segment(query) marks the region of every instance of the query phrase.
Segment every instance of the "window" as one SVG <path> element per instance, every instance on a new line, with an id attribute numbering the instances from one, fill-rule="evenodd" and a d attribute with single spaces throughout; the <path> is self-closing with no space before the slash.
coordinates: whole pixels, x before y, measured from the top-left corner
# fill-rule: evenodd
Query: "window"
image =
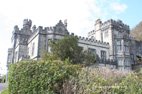
<path id="1" fill-rule="evenodd" d="M 117 45 L 121 45 L 121 41 L 119 40 L 117 40 Z"/>
<path id="2" fill-rule="evenodd" d="M 96 49 L 90 48 L 88 48 L 88 51 L 94 54 L 96 54 Z"/>
<path id="3" fill-rule="evenodd" d="M 123 59 L 121 58 L 118 59 L 118 64 L 119 66 L 123 66 Z"/>
<path id="4" fill-rule="evenodd" d="M 134 54 L 131 54 L 130 56 L 132 61 L 134 61 Z"/>
<path id="5" fill-rule="evenodd" d="M 101 58 L 103 62 L 106 60 L 106 51 L 101 50 Z"/>
<path id="6" fill-rule="evenodd" d="M 104 37 L 108 37 L 108 31 L 105 31 L 104 33 Z"/>
<path id="7" fill-rule="evenodd" d="M 127 46 L 125 46 L 125 52 L 129 52 L 129 47 Z"/>
<path id="8" fill-rule="evenodd" d="M 35 43 L 33 43 L 32 46 L 32 57 L 34 55 L 34 51 Z"/>
<path id="9" fill-rule="evenodd" d="M 118 45 L 116 45 L 117 47 L 116 48 L 118 52 L 122 50 L 122 45 L 120 40 L 118 40 L 116 44 Z"/>
<path id="10" fill-rule="evenodd" d="M 129 52 L 129 41 L 125 41 L 124 48 L 125 52 Z"/>
<path id="11" fill-rule="evenodd" d="M 128 58 L 126 58 L 125 61 L 125 66 L 129 66 L 129 62 L 130 63 Z"/>

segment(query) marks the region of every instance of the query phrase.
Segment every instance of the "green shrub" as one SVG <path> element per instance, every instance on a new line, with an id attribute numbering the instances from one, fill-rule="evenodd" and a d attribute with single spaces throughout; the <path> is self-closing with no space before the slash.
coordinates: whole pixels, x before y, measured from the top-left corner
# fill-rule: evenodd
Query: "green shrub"
<path id="1" fill-rule="evenodd" d="M 142 88 L 141 90 L 142 84 L 142 76 L 141 71 L 137 72 L 130 72 L 130 73 L 122 71 L 115 70 L 111 70 L 107 68 L 101 68 L 85 67 L 81 68 L 80 65 L 75 65 L 70 63 L 69 60 L 62 61 L 53 54 L 46 54 L 41 61 L 24 61 L 14 64 L 10 65 L 9 74 L 9 93 L 12 94 L 142 94 Z"/>
<path id="2" fill-rule="evenodd" d="M 77 74 L 77 72 L 76 71 L 80 68 L 76 65 L 74 65 L 70 64 L 68 60 L 63 61 L 57 60 L 46 60 L 42 61 L 25 61 L 14 64 L 11 65 L 9 71 L 9 90 L 10 94 L 52 94 L 64 92 L 64 83 L 68 82 L 68 79 L 72 76 L 76 76 Z"/>
<path id="3" fill-rule="evenodd" d="M 106 68 L 107 69 L 100 68 L 96 68 L 92 70 L 91 70 L 87 68 L 79 72 L 78 79 L 74 79 L 74 81 L 73 81 L 76 85 L 75 89 L 74 89 L 77 93 L 75 94 L 142 94 L 142 88 L 141 90 L 142 84 L 142 75 L 135 73 L 130 73 L 114 70 L 110 70 Z"/>
<path id="4" fill-rule="evenodd" d="M 138 73 L 132 73 L 128 75 L 122 80 L 122 83 L 121 81 L 120 86 L 124 86 L 126 87 L 120 90 L 124 92 L 127 94 L 142 94 L 142 87 L 141 89 L 142 85 L 142 75 Z"/>

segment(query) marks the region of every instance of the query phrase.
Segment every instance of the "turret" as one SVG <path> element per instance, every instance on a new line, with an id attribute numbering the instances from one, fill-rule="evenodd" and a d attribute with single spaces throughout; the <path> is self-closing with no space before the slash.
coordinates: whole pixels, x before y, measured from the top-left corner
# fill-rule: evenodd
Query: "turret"
<path id="1" fill-rule="evenodd" d="M 32 25 L 32 21 L 29 19 L 24 19 L 23 22 L 23 29 L 30 30 L 30 29 Z"/>
<path id="2" fill-rule="evenodd" d="M 101 30 L 102 22 L 100 19 L 97 19 L 95 22 L 95 29 L 94 30 L 90 32 L 88 36 L 91 38 L 91 37 L 95 37 L 96 40 L 103 41 L 103 38 Z"/>
<path id="3" fill-rule="evenodd" d="M 16 26 L 15 24 L 13 32 L 11 33 L 13 33 L 12 36 L 11 40 L 12 44 L 12 56 L 11 63 L 14 63 L 15 51 L 16 46 L 19 32 L 19 28 L 17 24 Z"/>
<path id="4" fill-rule="evenodd" d="M 100 30 L 101 29 L 102 21 L 99 19 L 98 18 L 95 22 L 95 31 Z"/>
<path id="5" fill-rule="evenodd" d="M 32 32 L 35 32 L 36 30 L 36 26 L 35 24 L 32 28 Z"/>

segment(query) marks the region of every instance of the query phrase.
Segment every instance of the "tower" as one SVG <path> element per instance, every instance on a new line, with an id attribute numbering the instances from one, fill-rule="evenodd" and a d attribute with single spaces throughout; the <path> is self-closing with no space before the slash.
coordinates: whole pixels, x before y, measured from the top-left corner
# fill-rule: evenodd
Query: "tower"
<path id="1" fill-rule="evenodd" d="M 27 57 L 28 51 L 28 46 L 27 48 L 28 42 L 28 40 L 31 34 L 32 34 L 31 29 L 32 21 L 27 19 L 24 19 L 23 23 L 23 27 L 20 31 L 17 25 L 14 27 L 12 38 L 12 46 L 13 44 L 12 49 L 13 49 L 12 54 L 12 63 L 14 63 L 20 60 L 21 59 L 27 58 L 28 56 Z"/>
<path id="2" fill-rule="evenodd" d="M 103 41 L 102 30 L 101 32 L 102 21 L 99 19 L 98 18 L 95 22 L 95 23 L 94 27 L 95 26 L 94 30 L 88 33 L 88 36 L 89 38 L 94 37 L 96 40 Z"/>
<path id="3" fill-rule="evenodd" d="M 95 25 L 95 29 L 92 31 L 88 33 L 88 37 L 95 37 L 95 39 L 103 42 L 108 42 L 110 47 L 109 48 L 109 57 L 110 59 L 115 61 L 118 66 L 119 69 L 122 70 L 126 69 L 127 70 L 131 70 L 131 64 L 132 62 L 129 49 L 130 49 L 130 39 L 129 35 L 130 31 L 129 26 L 125 24 L 120 20 L 118 20 L 116 21 L 111 19 L 106 21 L 102 23 L 102 22 L 99 18 L 97 21 L 96 19 Z"/>

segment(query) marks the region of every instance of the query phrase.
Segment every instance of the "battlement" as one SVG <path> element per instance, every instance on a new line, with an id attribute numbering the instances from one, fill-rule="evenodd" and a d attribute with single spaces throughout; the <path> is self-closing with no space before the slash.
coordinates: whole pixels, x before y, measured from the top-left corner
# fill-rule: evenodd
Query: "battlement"
<path id="1" fill-rule="evenodd" d="M 43 31 L 43 26 L 38 26 L 37 30 L 38 28 L 38 31 Z"/>
<path id="2" fill-rule="evenodd" d="M 24 19 L 23 22 L 23 28 L 27 28 L 30 29 L 32 25 L 32 21 L 29 19 Z"/>
<path id="3" fill-rule="evenodd" d="M 95 33 L 95 30 L 91 30 L 93 31 L 88 32 L 88 37 Z"/>
<path id="4" fill-rule="evenodd" d="M 120 26 L 124 28 L 129 29 L 129 26 L 128 25 L 123 23 L 123 21 L 118 19 L 117 21 L 112 19 L 110 19 L 108 20 L 103 23 L 102 22 L 102 26 L 112 25 L 119 26 Z"/>
<path id="5" fill-rule="evenodd" d="M 97 24 L 102 24 L 102 23 L 101 19 L 97 19 L 95 22 L 95 26 Z"/>
<path id="6" fill-rule="evenodd" d="M 128 32 L 128 34 L 130 30 L 128 25 L 123 23 L 121 20 L 117 20 L 117 21 L 112 19 L 106 20 L 108 21 L 103 22 L 99 19 L 97 19 L 95 23 L 95 27 L 96 29 L 96 25 L 99 24 L 100 28 L 102 31 L 108 28 L 114 28 L 119 30 L 117 31 L 122 31 L 123 33 L 124 30 Z M 89 32 L 88 33 L 88 37 L 90 37 L 90 36 L 95 34 L 96 31 L 95 30 L 97 29 L 93 30 Z"/>
<path id="7" fill-rule="evenodd" d="M 46 27 L 47 29 L 47 31 L 54 31 L 54 27 L 52 26 L 48 27 Z"/>
<path id="8" fill-rule="evenodd" d="M 32 35 L 30 36 L 33 36 L 36 32 L 45 33 L 43 34 L 52 33 L 57 33 L 64 34 L 69 33 L 65 31 L 68 31 L 66 27 L 67 27 L 67 22 L 65 19 L 64 24 L 60 19 L 59 22 L 54 26 L 43 27 L 41 26 L 36 27 L 35 24 L 32 28 Z M 24 25 L 29 25 L 31 20 L 25 19 L 24 21 Z"/>
<path id="9" fill-rule="evenodd" d="M 72 33 L 69 35 L 77 37 L 78 40 L 90 43 L 94 43 L 100 45 L 109 46 L 109 43 L 100 41 L 95 39 L 96 38 L 90 37 L 92 38 L 78 36 L 76 35 L 73 34 L 75 33 Z"/>
<path id="10" fill-rule="evenodd" d="M 97 24 L 101 24 L 103 26 L 111 25 L 115 25 L 127 28 L 128 30 L 129 28 L 130 27 L 126 24 L 124 24 L 122 20 L 118 19 L 117 21 L 112 19 L 106 20 L 108 21 L 103 22 L 99 19 L 97 19 L 95 23 L 95 26 Z"/>

